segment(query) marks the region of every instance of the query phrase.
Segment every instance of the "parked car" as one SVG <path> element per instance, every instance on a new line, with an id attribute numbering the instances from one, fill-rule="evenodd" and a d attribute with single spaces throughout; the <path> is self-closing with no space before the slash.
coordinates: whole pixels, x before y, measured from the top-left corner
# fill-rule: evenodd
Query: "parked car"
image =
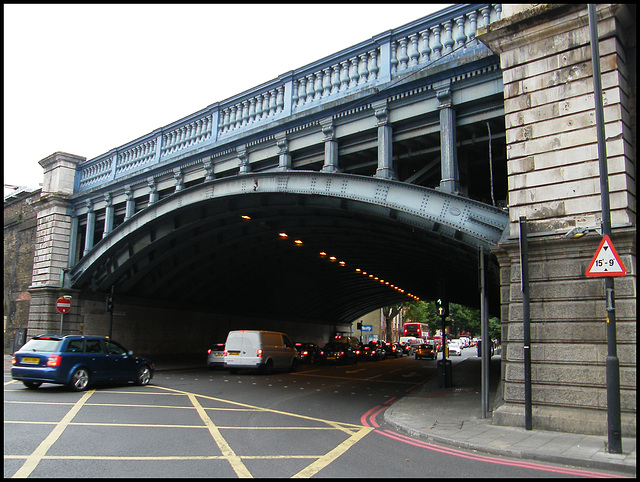
<path id="1" fill-rule="evenodd" d="M 296 342 L 295 347 L 298 352 L 298 358 L 301 363 L 308 363 L 312 364 L 319 361 L 319 355 L 320 349 L 317 344 L 312 343 L 308 343 Z"/>
<path id="2" fill-rule="evenodd" d="M 462 349 L 460 345 L 456 342 L 449 342 L 448 345 L 449 352 L 449 356 L 454 356 L 452 355 L 461 356 L 462 354 Z"/>
<path id="3" fill-rule="evenodd" d="M 238 369 L 248 369 L 261 370 L 264 374 L 269 374 L 276 369 L 285 369 L 293 372 L 297 369 L 298 361 L 298 352 L 286 334 L 279 332 L 255 330 L 234 330 L 229 333 L 225 344 L 224 365 L 232 373 L 236 373 Z"/>
<path id="4" fill-rule="evenodd" d="M 320 351 L 320 360 L 322 364 L 352 363 L 357 364 L 358 354 L 354 348 L 349 343 L 333 342 L 328 342 Z"/>
<path id="5" fill-rule="evenodd" d="M 415 358 L 416 360 L 424 358 L 435 359 L 437 355 L 436 347 L 435 343 L 424 343 L 419 345 L 416 349 L 415 354 Z"/>
<path id="6" fill-rule="evenodd" d="M 145 357 L 135 355 L 120 344 L 104 336 L 72 335 L 39 335 L 34 337 L 13 354 L 11 373 L 13 379 L 21 381 L 28 389 L 35 389 L 44 383 L 61 384 L 74 391 L 82 391 L 97 382 L 133 382 L 138 385 L 147 385 L 154 376 L 155 364 Z"/>
<path id="7" fill-rule="evenodd" d="M 224 367 L 224 355 L 225 343 L 214 343 L 207 351 L 207 363 L 209 370 L 217 367 Z"/>

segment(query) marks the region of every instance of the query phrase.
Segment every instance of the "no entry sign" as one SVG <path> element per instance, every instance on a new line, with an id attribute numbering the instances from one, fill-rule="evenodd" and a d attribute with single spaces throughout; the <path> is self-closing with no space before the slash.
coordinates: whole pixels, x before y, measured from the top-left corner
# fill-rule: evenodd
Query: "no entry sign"
<path id="1" fill-rule="evenodd" d="M 71 300 L 67 298 L 61 297 L 57 300 L 56 305 L 56 307 L 59 312 L 64 314 L 65 313 L 69 312 L 71 307 Z"/>

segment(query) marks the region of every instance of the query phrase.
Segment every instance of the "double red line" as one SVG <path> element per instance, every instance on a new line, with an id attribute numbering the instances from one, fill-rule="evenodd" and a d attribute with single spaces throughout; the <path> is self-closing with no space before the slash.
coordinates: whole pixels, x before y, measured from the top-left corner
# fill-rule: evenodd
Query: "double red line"
<path id="1" fill-rule="evenodd" d="M 493 464 L 503 465 L 544 471 L 567 475 L 572 475 L 584 477 L 601 478 L 616 478 L 620 476 L 585 470 L 558 467 L 531 462 L 506 460 L 495 457 L 471 453 L 460 450 L 437 445 L 396 433 L 390 430 L 380 429 L 380 425 L 376 422 L 376 417 L 396 401 L 395 396 L 384 403 L 369 410 L 361 417 L 360 421 L 362 425 L 375 428 L 374 432 L 392 439 L 429 450 L 472 460 L 485 462 Z"/>

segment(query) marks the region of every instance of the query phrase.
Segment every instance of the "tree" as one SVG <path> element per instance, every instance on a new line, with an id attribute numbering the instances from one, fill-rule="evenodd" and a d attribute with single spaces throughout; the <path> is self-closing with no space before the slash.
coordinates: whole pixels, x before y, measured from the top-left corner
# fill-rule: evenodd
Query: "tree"
<path id="1" fill-rule="evenodd" d="M 385 318 L 386 326 L 386 335 L 385 341 L 392 341 L 392 322 L 393 318 L 399 314 L 405 304 L 401 302 L 401 304 L 392 305 L 387 307 L 382 308 L 382 311 Z"/>

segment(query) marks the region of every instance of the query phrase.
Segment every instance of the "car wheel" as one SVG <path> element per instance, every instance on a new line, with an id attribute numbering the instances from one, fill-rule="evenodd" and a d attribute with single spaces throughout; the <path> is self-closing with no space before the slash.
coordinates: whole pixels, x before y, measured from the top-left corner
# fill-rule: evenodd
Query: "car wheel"
<path id="1" fill-rule="evenodd" d="M 135 380 L 135 384 L 140 386 L 144 386 L 148 384 L 150 382 L 151 378 L 151 371 L 149 367 L 150 366 L 144 365 L 139 369 L 138 374 Z"/>
<path id="2" fill-rule="evenodd" d="M 84 391 L 88 387 L 89 383 L 89 373 L 87 369 L 83 368 L 78 368 L 72 373 L 71 380 L 67 386 L 70 389 L 76 391 Z"/>
<path id="3" fill-rule="evenodd" d="M 42 382 L 27 381 L 23 381 L 23 384 L 29 389 L 36 389 L 42 385 Z"/>
<path id="4" fill-rule="evenodd" d="M 272 360 L 268 360 L 264 366 L 263 365 L 263 370 L 264 374 L 269 375 L 273 372 L 273 364 Z"/>
<path id="5" fill-rule="evenodd" d="M 297 359 L 293 359 L 292 364 L 291 362 L 290 372 L 296 372 L 297 370 L 298 365 L 298 361 Z"/>

